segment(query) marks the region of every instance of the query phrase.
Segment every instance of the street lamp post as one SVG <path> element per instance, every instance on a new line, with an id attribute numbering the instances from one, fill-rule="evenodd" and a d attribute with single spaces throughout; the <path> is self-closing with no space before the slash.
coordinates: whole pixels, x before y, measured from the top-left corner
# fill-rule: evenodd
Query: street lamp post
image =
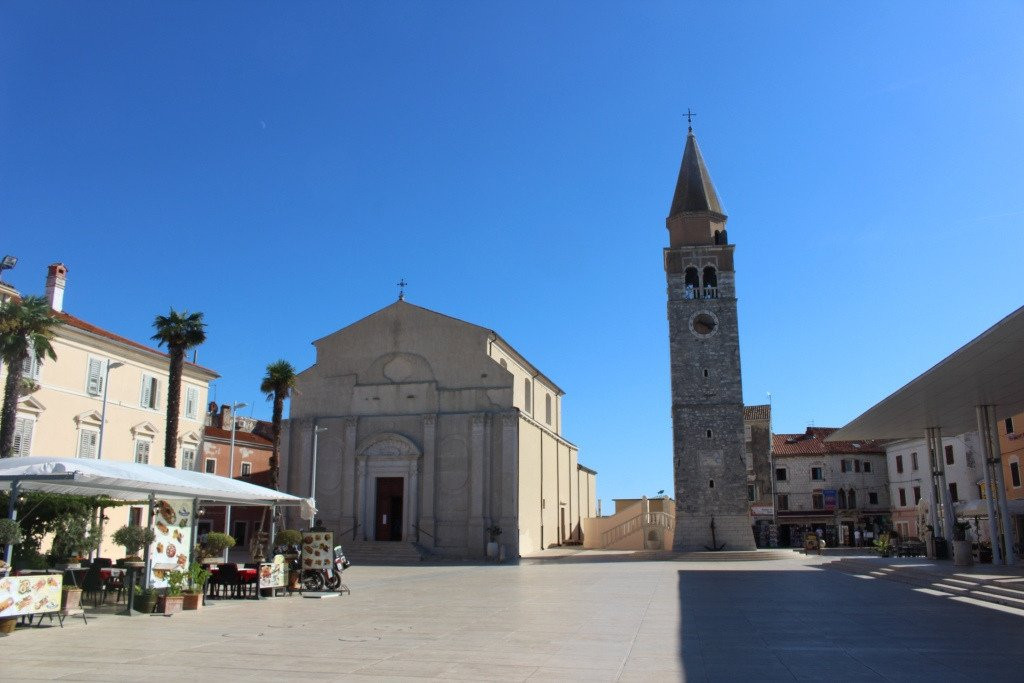
<path id="1" fill-rule="evenodd" d="M 314 425 L 313 434 L 313 447 L 310 490 L 310 498 L 315 499 L 315 492 L 316 476 L 318 449 L 318 435 L 323 432 L 327 432 L 327 427 L 322 427 Z M 310 520 L 310 529 L 315 525 L 315 515 Z"/>
<path id="2" fill-rule="evenodd" d="M 124 365 L 125 363 L 107 360 L 103 389 L 103 391 L 100 426 L 99 431 L 97 455 L 97 459 L 102 459 L 105 427 L 105 418 L 108 396 L 108 390 L 110 371 Z"/>
<path id="3" fill-rule="evenodd" d="M 231 433 L 229 457 L 229 478 L 234 479 L 234 459 L 237 421 L 237 410 L 247 407 L 247 403 L 243 402 L 233 403 L 231 407 Z M 230 534 L 231 513 L 232 509 L 231 505 L 227 505 L 225 512 L 225 533 Z M 224 561 L 228 562 L 228 554 L 229 550 L 225 549 Z"/>

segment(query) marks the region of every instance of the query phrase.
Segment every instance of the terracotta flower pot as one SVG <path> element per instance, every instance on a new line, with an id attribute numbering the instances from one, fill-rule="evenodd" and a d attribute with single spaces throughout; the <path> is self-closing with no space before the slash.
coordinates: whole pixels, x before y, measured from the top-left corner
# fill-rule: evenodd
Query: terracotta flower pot
<path id="1" fill-rule="evenodd" d="M 17 624 L 18 619 L 13 617 L 11 618 L 0 619 L 0 633 L 6 634 L 10 634 L 14 631 Z"/>
<path id="2" fill-rule="evenodd" d="M 183 611 L 183 607 L 184 595 L 173 596 L 169 595 L 165 595 L 158 598 L 158 610 L 163 614 L 167 615 L 177 613 Z"/>
<path id="3" fill-rule="evenodd" d="M 183 596 L 183 609 L 187 611 L 190 610 L 199 610 L 202 606 L 202 593 L 185 593 Z"/>

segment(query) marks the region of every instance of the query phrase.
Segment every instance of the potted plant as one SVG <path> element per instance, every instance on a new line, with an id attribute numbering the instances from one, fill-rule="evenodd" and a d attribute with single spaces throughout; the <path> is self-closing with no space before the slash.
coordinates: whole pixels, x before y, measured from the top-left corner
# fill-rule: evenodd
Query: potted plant
<path id="1" fill-rule="evenodd" d="M 144 614 L 151 614 L 155 610 L 157 602 L 157 591 L 152 588 L 145 588 L 140 586 L 136 586 L 132 607 L 137 611 Z"/>
<path id="2" fill-rule="evenodd" d="M 152 528 L 132 525 L 124 525 L 113 534 L 112 539 L 115 543 L 124 547 L 127 555 L 124 559 L 125 566 L 143 566 L 143 560 L 138 554 L 142 548 L 152 543 L 155 539 L 155 534 Z"/>
<path id="3" fill-rule="evenodd" d="M 168 573 L 167 577 L 168 581 L 168 587 L 165 593 L 158 598 L 158 610 L 165 615 L 169 615 L 183 611 L 184 598 L 183 593 L 184 582 L 188 575 L 183 571 L 177 569 Z"/>
<path id="4" fill-rule="evenodd" d="M 882 557 L 891 557 L 892 547 L 891 538 L 889 533 L 881 533 L 874 542 L 874 547 Z"/>
<path id="5" fill-rule="evenodd" d="M 969 566 L 973 564 L 972 549 L 972 543 L 967 537 L 967 531 L 970 526 L 969 522 L 960 520 L 955 522 L 952 530 L 953 542 L 953 554 L 955 566 Z"/>
<path id="6" fill-rule="evenodd" d="M 205 537 L 199 548 L 202 557 L 204 562 L 217 562 L 224 551 L 235 546 L 236 542 L 234 538 L 228 534 L 220 532 L 209 532 Z"/>
<path id="7" fill-rule="evenodd" d="M 206 583 L 211 574 L 205 567 L 198 562 L 194 561 L 189 565 L 188 576 L 188 582 L 189 588 L 183 593 L 183 610 L 198 610 L 202 605 L 202 597 Z"/>
<path id="8" fill-rule="evenodd" d="M 98 547 L 100 539 L 98 535 L 90 531 L 88 517 L 68 513 L 54 521 L 54 535 L 50 552 L 52 560 L 58 568 L 71 569 L 80 568 L 79 558 Z"/>
<path id="9" fill-rule="evenodd" d="M 487 528 L 486 530 L 489 535 L 489 541 L 486 548 L 486 555 L 488 559 L 495 560 L 499 557 L 499 546 L 497 541 L 502 532 L 501 528 L 497 525 L 493 525 Z"/>

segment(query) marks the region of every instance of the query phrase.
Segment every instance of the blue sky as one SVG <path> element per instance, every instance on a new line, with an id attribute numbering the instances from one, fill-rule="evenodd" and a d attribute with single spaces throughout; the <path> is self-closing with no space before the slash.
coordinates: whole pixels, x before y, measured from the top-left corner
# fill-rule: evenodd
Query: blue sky
<path id="1" fill-rule="evenodd" d="M 745 402 L 760 403 L 772 392 L 775 432 L 843 424 L 1021 305 L 1021 260 L 1024 249 L 1024 87 L 1024 5 L 1018 2 L 885 4 L 616 2 L 216 2 L 8 2 L 0 4 L 0 251 L 21 259 L 4 277 L 26 293 L 42 292 L 46 264 L 62 260 L 70 268 L 66 310 L 140 342 L 149 338 L 153 317 L 174 308 L 204 311 L 210 328 L 198 361 L 219 371 L 218 401 L 248 401 L 262 418 L 271 410 L 257 389 L 266 364 L 283 357 L 304 369 L 315 359 L 310 342 L 392 302 L 404 276 L 410 301 L 496 330 L 566 390 L 563 433 L 581 447 L 581 461 L 599 471 L 599 495 L 606 500 L 671 489 L 668 353 L 661 251 L 668 241 L 664 224 L 684 143 L 686 107 L 725 209 L 736 254 Z"/>

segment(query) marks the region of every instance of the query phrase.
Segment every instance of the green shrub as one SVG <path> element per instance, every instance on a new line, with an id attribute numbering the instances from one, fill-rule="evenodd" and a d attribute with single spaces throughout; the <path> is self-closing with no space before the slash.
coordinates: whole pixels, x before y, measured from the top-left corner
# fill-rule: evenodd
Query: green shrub
<path id="1" fill-rule="evenodd" d="M 136 556 L 140 549 L 152 543 L 155 539 L 155 534 L 152 528 L 132 525 L 125 525 L 120 528 L 113 534 L 112 539 L 115 543 L 124 547 L 128 556 Z"/>
<path id="2" fill-rule="evenodd" d="M 286 529 L 278 533 L 275 539 L 275 545 L 300 545 L 302 542 L 303 535 L 300 531 L 292 529 Z"/>

